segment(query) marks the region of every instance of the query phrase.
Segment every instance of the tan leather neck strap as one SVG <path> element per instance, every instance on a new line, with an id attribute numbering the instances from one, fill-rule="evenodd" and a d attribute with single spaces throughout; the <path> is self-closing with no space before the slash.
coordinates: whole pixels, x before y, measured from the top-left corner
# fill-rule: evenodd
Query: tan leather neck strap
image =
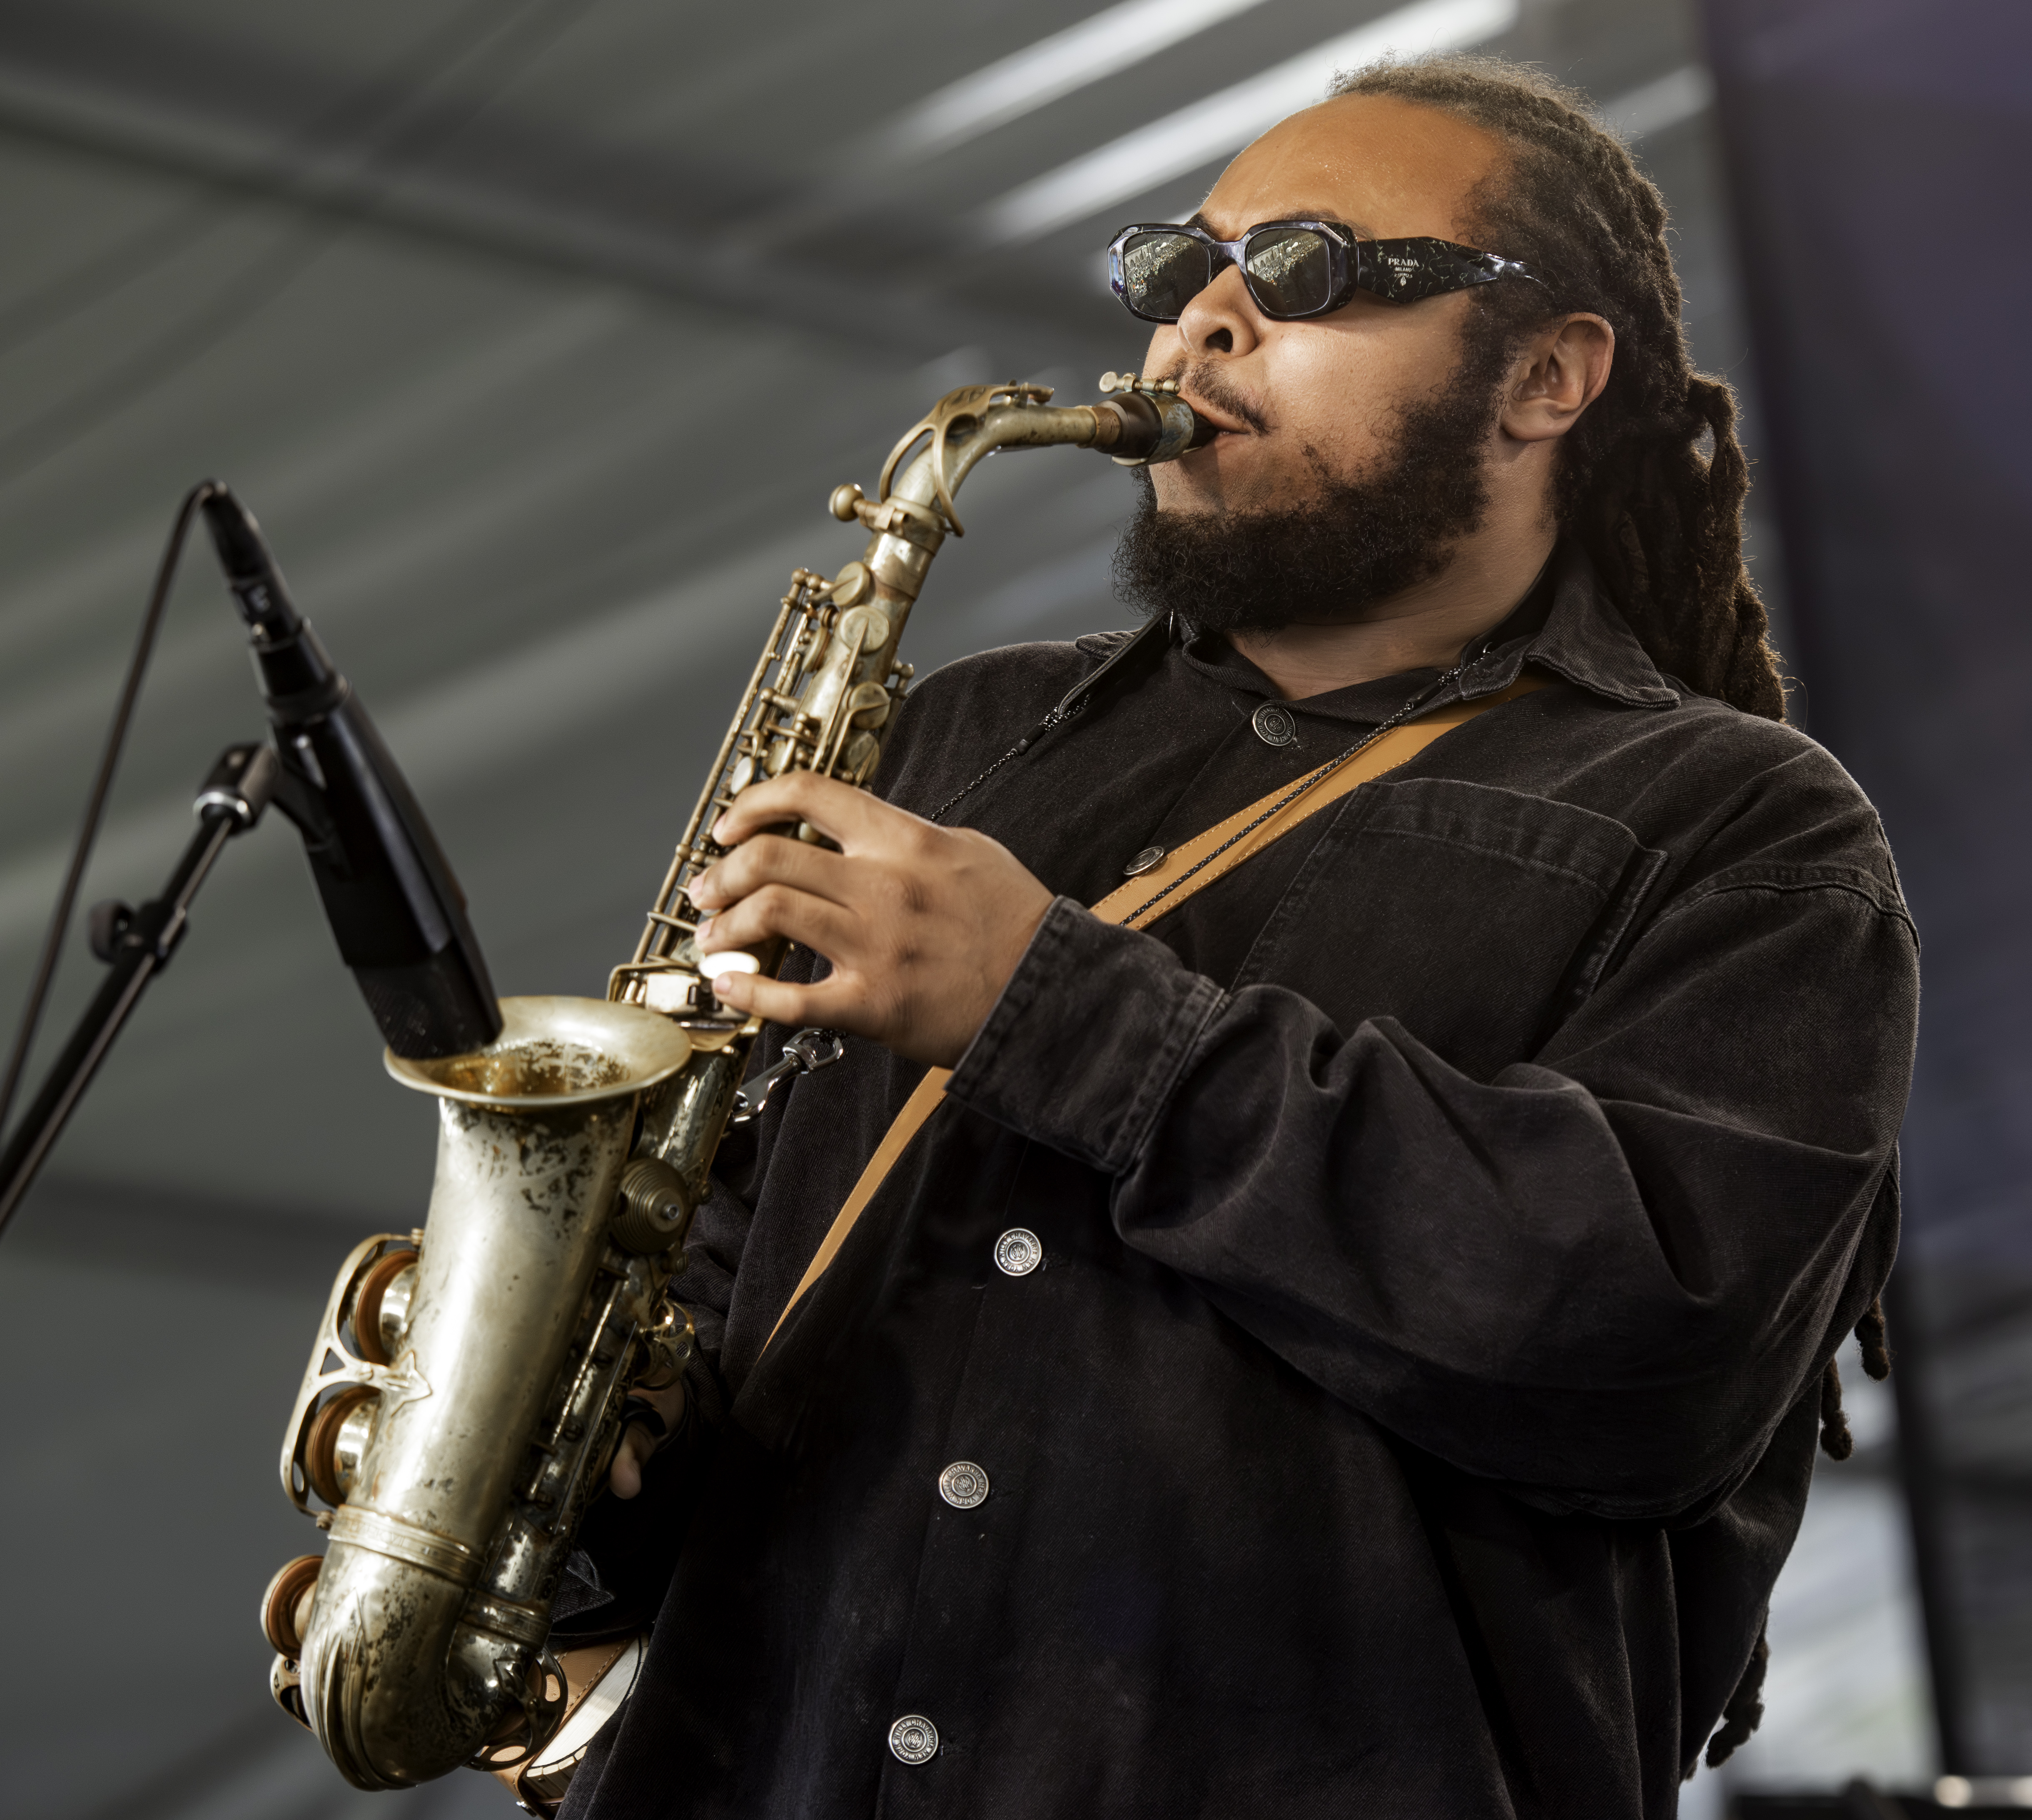
<path id="1" fill-rule="evenodd" d="M 1471 701 L 1455 702 L 1389 731 L 1350 755 L 1272 793 L 1168 852 L 1157 866 L 1123 885 L 1093 906 L 1092 913 L 1106 922 L 1137 929 L 1146 927 L 1353 790 L 1407 762 L 1444 733 L 1483 712 L 1544 686 L 1548 680 L 1526 674 L 1499 693 Z M 928 1071 L 885 1132 L 764 1343 L 765 1352 L 790 1314 L 834 1261 L 846 1238 L 910 1143 L 941 1102 L 951 1070 L 936 1067 Z"/>

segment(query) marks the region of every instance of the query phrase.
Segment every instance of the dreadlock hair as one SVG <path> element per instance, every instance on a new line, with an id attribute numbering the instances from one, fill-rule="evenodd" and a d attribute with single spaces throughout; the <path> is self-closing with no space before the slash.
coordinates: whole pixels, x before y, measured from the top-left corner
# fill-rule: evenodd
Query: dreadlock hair
<path id="1" fill-rule="evenodd" d="M 1490 57 L 1447 54 L 1373 65 L 1336 79 L 1332 95 L 1383 95 L 1459 116 L 1501 140 L 1510 154 L 1506 167 L 1470 200 L 1480 244 L 1526 263 L 1545 285 L 1510 281 L 1477 287 L 1475 308 L 1512 345 L 1549 319 L 1576 311 L 1600 314 L 1616 334 L 1613 370 L 1604 392 L 1563 440 L 1554 505 L 1561 528 L 1581 542 L 1652 661 L 1698 692 L 1774 720 L 1784 718 L 1784 695 L 1764 606 L 1742 563 L 1742 518 L 1749 468 L 1734 429 L 1735 399 L 1726 382 L 1693 371 L 1682 324 L 1682 295 L 1665 237 L 1668 213 L 1657 188 L 1637 170 L 1623 144 L 1591 118 L 1585 97 L 1540 73 Z"/>
<path id="2" fill-rule="evenodd" d="M 1706 1746 L 1705 1761 L 1710 1770 L 1717 1768 L 1755 1732 L 1765 1713 L 1761 1695 L 1769 1658 L 1767 1625 L 1761 1628 L 1748 1664 L 1724 1710 L 1722 1723 Z"/>
<path id="3" fill-rule="evenodd" d="M 1842 1387 L 1837 1360 L 1831 1356 L 1823 1368 L 1821 1380 L 1821 1446 L 1829 1456 L 1839 1461 L 1850 1458 L 1855 1445 L 1843 1408 Z M 1873 1380 L 1882 1382 L 1891 1374 L 1891 1356 L 1881 1296 L 1872 1302 L 1854 1329 L 1865 1371 Z"/>

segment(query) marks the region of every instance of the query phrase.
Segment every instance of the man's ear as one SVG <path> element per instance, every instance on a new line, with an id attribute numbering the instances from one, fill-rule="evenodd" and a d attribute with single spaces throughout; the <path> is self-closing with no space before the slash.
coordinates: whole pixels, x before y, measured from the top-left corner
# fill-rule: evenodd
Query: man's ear
<path id="1" fill-rule="evenodd" d="M 1505 434 L 1522 442 L 1546 441 L 1565 434 L 1605 386 L 1612 366 L 1615 338 L 1613 328 L 1600 315 L 1578 312 L 1541 331 L 1522 355 L 1500 422 Z"/>

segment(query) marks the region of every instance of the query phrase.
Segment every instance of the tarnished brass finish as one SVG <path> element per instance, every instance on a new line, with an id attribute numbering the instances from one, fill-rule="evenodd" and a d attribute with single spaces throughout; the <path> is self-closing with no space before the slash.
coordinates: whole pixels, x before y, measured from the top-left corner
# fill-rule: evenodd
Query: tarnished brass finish
<path id="1" fill-rule="evenodd" d="M 943 398 L 890 454 L 874 501 L 850 484 L 831 494 L 833 515 L 865 528 L 868 544 L 834 580 L 797 569 L 630 959 L 612 974 L 607 1000 L 505 999 L 501 1038 L 469 1055 L 387 1064 L 391 1075 L 439 1100 L 441 1143 L 426 1226 L 364 1240 L 338 1272 L 287 1429 L 280 1464 L 286 1495 L 330 1535 L 328 1553 L 285 1568 L 263 1602 L 275 1699 L 311 1729 L 346 1779 L 364 1789 L 403 1788 L 465 1764 L 496 1770 L 540 1766 L 549 1799 L 571 1769 L 547 1749 L 567 1710 L 565 1677 L 547 1647 L 552 1603 L 583 1512 L 600 1487 L 620 1434 L 627 1392 L 674 1384 L 696 1344 L 691 1317 L 667 1295 L 762 1024 L 719 1003 L 707 979 L 689 883 L 721 853 L 710 828 L 749 783 L 799 769 L 865 785 L 913 673 L 896 650 L 933 555 L 961 528 L 953 498 L 977 462 L 997 448 L 1074 444 L 1132 461 L 1171 460 L 1212 431 L 1171 390 L 1111 380 L 1115 395 L 1096 405 L 1054 408 L 1046 387 L 969 386 Z M 774 974 L 783 950 L 776 942 L 729 961 Z"/>
<path id="2" fill-rule="evenodd" d="M 682 1031 L 642 1009 L 593 1000 L 508 999 L 499 1040 L 465 1057 L 387 1064 L 396 1078 L 438 1097 L 441 1130 L 437 1179 L 423 1239 L 384 1234 L 357 1248 L 334 1285 L 281 1462 L 286 1490 L 301 1509 L 322 1499 L 331 1540 L 308 1607 L 267 1612 L 271 1643 L 301 1637 L 276 1678 L 348 1780 L 364 1788 L 398 1788 L 485 1755 L 495 1766 L 541 1747 L 562 1710 L 555 1665 L 545 1652 L 550 1606 L 579 1520 L 611 1454 L 637 1337 L 659 1332 L 667 1275 L 614 1251 L 607 1228 L 644 1091 L 681 1070 L 692 1047 Z"/>

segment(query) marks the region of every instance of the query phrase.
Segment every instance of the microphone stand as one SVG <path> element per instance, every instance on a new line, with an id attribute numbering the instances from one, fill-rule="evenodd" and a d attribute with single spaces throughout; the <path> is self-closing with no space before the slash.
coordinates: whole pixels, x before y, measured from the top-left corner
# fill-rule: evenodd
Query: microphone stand
<path id="1" fill-rule="evenodd" d="M 186 931 L 190 907 L 229 839 L 255 826 L 276 793 L 280 765 L 272 745 L 244 743 L 227 748 L 204 781 L 193 807 L 200 823 L 159 895 L 133 910 L 120 903 L 97 905 L 92 914 L 92 946 L 110 970 L 0 1154 L 0 1233 L 3 1231 L 146 986 L 164 969 Z"/>

